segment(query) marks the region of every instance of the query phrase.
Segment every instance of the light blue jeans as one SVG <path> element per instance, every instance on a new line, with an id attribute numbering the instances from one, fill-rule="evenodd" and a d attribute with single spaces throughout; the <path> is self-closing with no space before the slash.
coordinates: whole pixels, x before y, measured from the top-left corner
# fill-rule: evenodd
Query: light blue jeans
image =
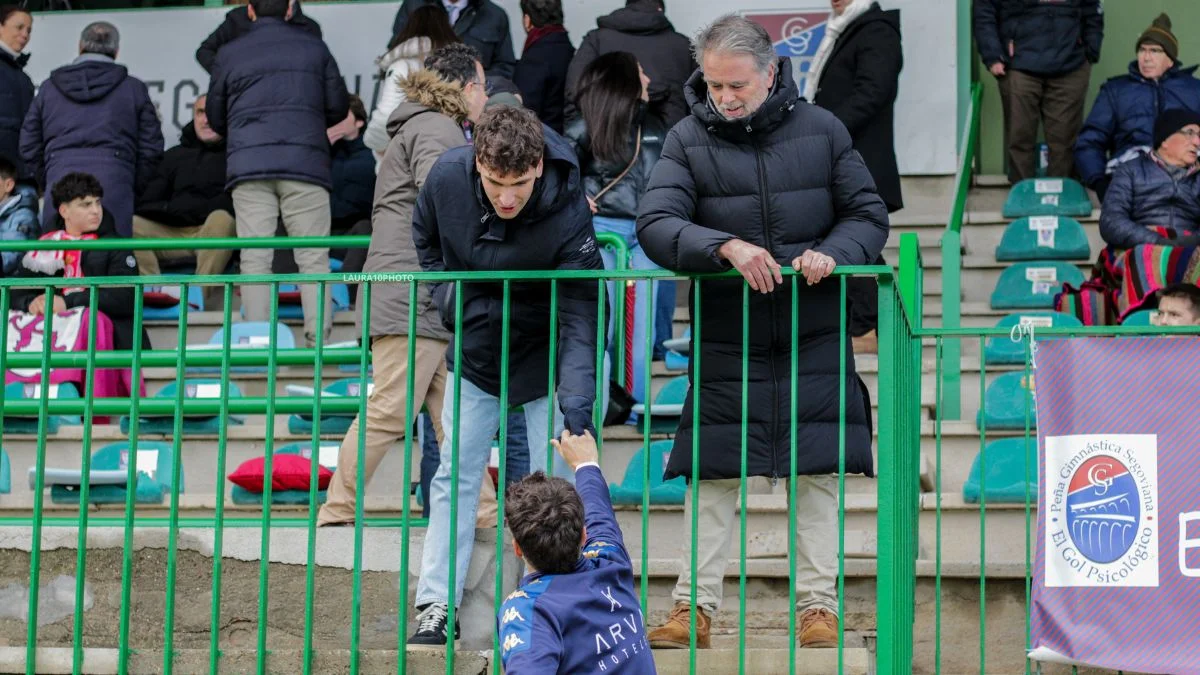
<path id="1" fill-rule="evenodd" d="M 645 402 L 644 362 L 652 356 L 646 350 L 646 333 L 655 331 L 655 324 L 646 325 L 646 302 L 660 291 L 661 282 L 640 281 L 635 283 L 635 303 L 633 307 L 626 306 L 625 313 L 634 312 L 632 353 L 633 359 L 632 397 L 639 402 Z M 593 216 L 593 225 L 595 232 L 616 234 L 622 237 L 630 250 L 630 268 L 634 270 L 656 270 L 661 268 L 649 259 L 637 240 L 635 222 L 630 220 Z M 609 285 L 610 306 L 608 313 L 610 347 L 609 356 L 615 357 L 617 340 L 624 340 L 624 328 L 614 327 L 614 309 L 618 290 L 611 281 Z M 606 270 L 616 270 L 615 254 L 606 247 L 601 249 L 601 254 Z M 654 345 L 665 339 L 655 336 L 653 340 Z M 622 368 L 624 364 L 614 364 L 613 368 Z M 673 310 L 673 295 L 670 301 Z"/>
<path id="2" fill-rule="evenodd" d="M 440 451 L 440 463 L 430 486 L 430 515 L 424 543 L 421 571 L 416 594 L 416 605 L 420 607 L 433 603 L 447 603 L 449 592 L 450 515 L 452 482 L 452 453 L 454 438 L 459 438 L 457 495 L 458 493 L 455 606 L 460 606 L 468 567 L 473 550 L 480 485 L 490 458 L 491 443 L 498 430 L 501 410 L 499 399 L 481 390 L 466 379 L 461 379 L 460 420 L 454 416 L 455 379 L 452 372 L 447 379 L 442 416 L 442 423 L 445 435 Z M 543 397 L 523 405 L 529 442 L 531 469 L 544 468 L 551 456 L 555 475 L 574 482 L 574 475 L 553 449 L 546 437 L 550 400 Z M 554 405 L 554 435 L 562 435 L 563 415 Z"/>

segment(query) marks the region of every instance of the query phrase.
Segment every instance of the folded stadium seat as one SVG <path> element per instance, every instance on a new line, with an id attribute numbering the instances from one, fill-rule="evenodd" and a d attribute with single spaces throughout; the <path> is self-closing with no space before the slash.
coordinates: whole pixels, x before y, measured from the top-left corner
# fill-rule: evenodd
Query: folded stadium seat
<path id="1" fill-rule="evenodd" d="M 1010 330 L 1018 324 L 1029 324 L 1033 326 L 1035 340 L 1054 339 L 1050 337 L 1041 337 L 1036 332 L 1042 328 L 1082 327 L 1082 323 L 1074 316 L 1056 312 L 1030 312 L 1011 314 L 1002 318 L 995 327 Z M 985 360 L 987 365 L 1001 365 L 1024 364 L 1026 356 L 1025 345 L 1021 342 L 1014 342 L 1009 336 L 988 338 L 985 344 Z"/>
<path id="2" fill-rule="evenodd" d="M 270 322 L 238 322 L 231 325 L 231 349 L 252 348 L 267 348 L 270 343 Z M 283 323 L 278 323 L 276 328 L 277 350 L 294 349 L 296 345 L 295 337 L 291 329 Z M 221 350 L 224 338 L 224 326 L 217 329 L 205 345 L 187 345 L 188 350 Z M 251 366 L 232 367 L 232 372 L 241 373 L 266 373 L 266 366 L 257 367 Z M 220 366 L 211 367 L 188 367 L 188 371 L 194 373 L 211 373 L 220 372 Z"/>
<path id="3" fill-rule="evenodd" d="M 273 473 L 271 503 L 277 505 L 308 505 L 311 480 L 311 442 L 288 444 L 274 450 Z M 234 484 L 230 493 L 232 502 L 239 505 L 261 505 L 263 501 L 264 476 L 265 460 L 261 457 L 244 462 L 229 478 Z M 326 488 L 336 467 L 339 444 L 326 442 L 318 445 L 318 491 L 317 504 L 323 504 L 326 498 Z M 275 488 L 281 485 L 284 489 Z"/>
<path id="4" fill-rule="evenodd" d="M 664 340 L 663 343 L 664 348 L 670 351 L 676 352 L 677 354 L 686 356 L 690 354 L 691 338 L 690 328 L 687 328 L 681 337 Z"/>
<path id="5" fill-rule="evenodd" d="M 1028 491 L 1030 498 L 1036 504 L 1038 489 L 1038 470 L 1035 438 L 1001 438 L 988 443 L 983 453 L 986 458 L 986 475 L 980 455 L 976 455 L 968 478 L 963 487 L 963 498 L 966 503 L 979 503 L 981 499 L 981 487 L 986 489 L 983 495 L 988 503 L 1025 503 L 1027 493 L 1026 478 L 1028 473 Z"/>
<path id="6" fill-rule="evenodd" d="M 1083 273 L 1073 264 L 1057 261 L 1015 263 L 1003 271 L 992 294 L 990 305 L 992 309 L 1052 309 L 1055 295 L 1060 292 L 1064 283 L 1069 283 L 1076 288 L 1081 287 L 1085 280 Z"/>
<path id="7" fill-rule="evenodd" d="M 206 399 L 219 400 L 222 393 L 220 379 L 186 379 L 184 383 L 184 399 Z M 217 415 L 189 415 L 182 418 L 182 430 L 184 434 L 217 434 L 222 426 L 221 421 Z M 141 415 L 139 422 L 139 434 L 174 434 L 174 419 L 172 415 L 154 416 Z M 178 390 L 177 382 L 169 382 L 150 398 L 175 400 Z M 231 381 L 229 385 L 229 399 L 243 398 L 243 394 L 237 384 Z M 120 419 L 121 433 L 128 434 L 130 430 L 130 416 L 126 415 Z M 240 425 L 244 423 L 243 416 L 231 414 L 228 419 L 229 425 Z"/>
<path id="8" fill-rule="evenodd" d="M 351 398 L 357 401 L 363 392 L 358 378 L 347 378 L 332 382 L 322 390 L 322 399 L 327 400 L 331 398 Z M 352 414 L 323 415 L 320 421 L 320 433 L 342 435 L 346 434 L 356 415 Z M 289 433 L 299 435 L 308 435 L 312 433 L 314 422 L 313 415 L 294 414 L 289 417 L 288 424 Z M 310 387 L 302 387 L 288 386 L 288 393 L 309 396 L 314 393 Z M 366 393 L 369 397 L 373 389 L 373 382 L 368 378 Z M 398 415 L 403 415 L 404 411 L 398 411 Z"/>
<path id="9" fill-rule="evenodd" d="M 131 450 L 131 442 L 125 441 L 108 445 L 93 454 L 91 464 L 89 504 L 122 504 L 126 501 L 127 471 Z M 137 480 L 135 488 L 135 502 L 139 504 L 162 504 L 170 493 L 173 464 L 171 445 L 163 442 L 142 441 L 137 444 L 135 465 Z M 65 469 L 45 467 L 45 484 L 51 488 L 51 502 L 58 504 L 79 504 L 82 469 Z M 35 487 L 35 467 L 29 467 L 29 487 Z M 180 467 L 179 493 L 184 492 L 183 467 Z"/>
<path id="10" fill-rule="evenodd" d="M 143 294 L 143 318 L 155 320 L 178 320 L 180 316 L 180 286 L 145 286 Z M 199 286 L 188 286 L 188 303 L 189 311 L 203 311 L 203 289 Z"/>
<path id="11" fill-rule="evenodd" d="M 295 284 L 279 284 L 279 318 L 284 319 L 303 319 L 303 312 L 299 287 Z M 348 287 L 344 284 L 326 284 L 326 291 L 332 302 L 334 312 L 344 311 L 350 308 L 350 299 Z M 245 309 L 244 304 L 241 309 L 243 319 Z"/>
<path id="12" fill-rule="evenodd" d="M 657 394 L 650 409 L 651 423 L 651 433 L 675 433 L 678 427 L 688 387 L 688 381 L 686 376 L 681 376 L 669 380 Z M 632 406 L 632 412 L 638 415 L 639 419 L 647 412 L 644 404 L 639 403 Z"/>
<path id="13" fill-rule="evenodd" d="M 38 430 L 38 416 L 23 417 L 5 414 L 3 421 L 3 434 L 36 434 Z M 4 386 L 4 396 L 5 400 L 40 399 L 41 384 L 14 382 Z M 75 383 L 65 382 L 60 384 L 49 385 L 49 398 L 57 400 L 82 398 Z M 56 434 L 62 425 L 82 425 L 81 416 L 67 415 L 47 415 L 47 434 Z"/>
<path id="14" fill-rule="evenodd" d="M 1007 227 L 995 252 L 996 261 L 1057 260 L 1087 260 L 1091 258 L 1090 245 L 1082 225 L 1075 219 L 1064 216 L 1035 216 L 1017 219 Z"/>
<path id="15" fill-rule="evenodd" d="M 1129 314 L 1120 324 L 1124 326 L 1153 326 L 1153 320 L 1157 313 L 1157 309 L 1142 310 Z"/>
<path id="16" fill-rule="evenodd" d="M 1034 178 L 1021 181 L 1011 189 L 1003 209 L 1003 217 L 1008 218 L 1019 218 L 1031 216 L 1053 216 L 1088 217 L 1092 211 L 1092 204 L 1086 189 L 1076 181 L 1064 178 Z"/>
<path id="17" fill-rule="evenodd" d="M 1024 430 L 1026 417 L 1025 372 L 1009 372 L 996 377 L 986 389 L 984 405 L 977 415 L 977 427 L 981 428 L 985 421 L 987 430 Z M 1030 429 L 1036 429 L 1036 411 L 1033 398 L 1029 397 L 1029 417 Z"/>
<path id="18" fill-rule="evenodd" d="M 644 489 L 649 488 L 649 503 L 656 505 L 683 505 L 687 487 L 686 480 L 681 476 L 665 482 L 662 479 L 665 465 L 674 441 L 666 440 L 653 441 L 649 446 L 649 484 L 643 482 L 645 448 L 637 450 L 631 458 L 620 484 L 610 483 L 609 487 L 611 499 L 614 504 L 631 505 L 642 505 Z"/>
<path id="19" fill-rule="evenodd" d="M 9 494 L 11 491 L 11 463 L 8 455 L 4 450 L 0 449 L 0 494 Z"/>

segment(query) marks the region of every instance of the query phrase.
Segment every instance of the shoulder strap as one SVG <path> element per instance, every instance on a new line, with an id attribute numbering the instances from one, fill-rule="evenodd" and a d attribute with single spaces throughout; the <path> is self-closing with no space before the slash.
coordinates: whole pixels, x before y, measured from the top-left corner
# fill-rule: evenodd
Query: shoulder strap
<path id="1" fill-rule="evenodd" d="M 630 162 L 620 174 L 611 181 L 591 199 L 598 202 L 600 198 L 610 190 L 626 176 L 633 167 L 639 161 L 642 133 L 642 129 L 639 125 L 636 135 L 636 140 L 635 151 Z"/>

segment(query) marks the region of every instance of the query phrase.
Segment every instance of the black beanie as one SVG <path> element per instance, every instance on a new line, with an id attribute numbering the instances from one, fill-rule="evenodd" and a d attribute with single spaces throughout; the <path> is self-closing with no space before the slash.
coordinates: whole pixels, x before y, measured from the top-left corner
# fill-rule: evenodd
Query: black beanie
<path id="1" fill-rule="evenodd" d="M 1200 125 L 1200 114 L 1183 108 L 1176 108 L 1165 111 L 1159 115 L 1155 121 L 1153 133 L 1153 139 L 1154 149 L 1158 149 L 1167 138 L 1190 125 Z"/>
<path id="2" fill-rule="evenodd" d="M 1151 26 L 1144 31 L 1138 39 L 1137 48 L 1140 49 L 1142 45 L 1149 42 L 1162 47 L 1166 54 L 1171 58 L 1172 62 L 1178 63 L 1179 42 L 1172 31 L 1172 23 L 1167 13 L 1161 13 L 1153 22 Z"/>

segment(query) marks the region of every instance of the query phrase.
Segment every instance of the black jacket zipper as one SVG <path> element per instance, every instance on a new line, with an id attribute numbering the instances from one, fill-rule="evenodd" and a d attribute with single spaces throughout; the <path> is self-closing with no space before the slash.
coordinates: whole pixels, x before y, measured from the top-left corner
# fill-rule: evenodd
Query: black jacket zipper
<path id="1" fill-rule="evenodd" d="M 779 436 L 779 383 L 775 355 L 775 345 L 777 341 L 777 328 L 776 293 L 770 293 L 768 300 L 771 318 L 771 335 L 768 356 L 771 371 L 772 387 L 771 409 L 772 413 L 771 434 L 769 451 L 771 458 L 771 478 L 773 486 L 777 485 L 779 476 L 776 448 Z M 758 171 L 759 192 L 764 233 L 764 248 L 771 252 L 772 235 L 769 218 L 768 197 L 765 168 L 759 143 L 753 139 Z M 752 126 L 747 124 L 745 128 L 748 134 L 752 133 Z"/>

